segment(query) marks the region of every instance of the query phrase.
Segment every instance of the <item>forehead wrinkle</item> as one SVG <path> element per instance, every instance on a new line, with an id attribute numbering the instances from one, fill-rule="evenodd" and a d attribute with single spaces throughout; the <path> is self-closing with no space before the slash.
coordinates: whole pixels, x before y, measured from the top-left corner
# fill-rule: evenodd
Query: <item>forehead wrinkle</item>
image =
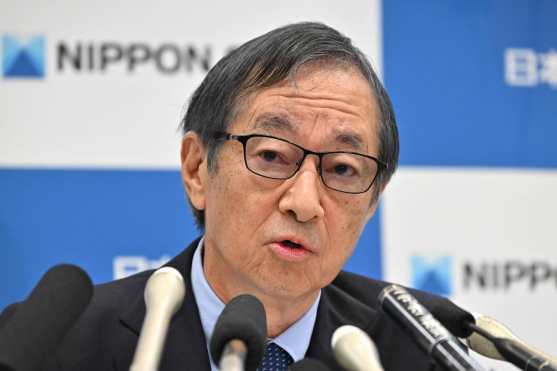
<path id="1" fill-rule="evenodd" d="M 260 128 L 266 131 L 281 133 L 287 132 L 293 134 L 299 134 L 299 123 L 290 119 L 289 115 L 284 113 L 270 112 L 264 112 L 255 118 L 253 128 L 256 129 Z M 346 121 L 342 120 L 339 124 L 330 126 L 332 129 L 334 138 L 329 141 L 330 144 L 337 143 L 348 146 L 357 151 L 367 150 L 367 144 L 363 136 L 354 129 Z M 322 113 L 318 113 L 314 120 L 317 121 Z"/>
<path id="2" fill-rule="evenodd" d="M 291 94 L 281 94 L 282 97 L 300 101 L 304 104 L 312 107 L 333 110 L 346 114 L 354 116 L 362 117 L 362 112 L 355 108 L 356 102 L 359 101 L 365 101 L 368 99 L 361 99 L 364 97 L 360 97 L 329 94 L 325 95 L 321 94 L 304 94 L 304 96 L 295 93 Z M 370 108 L 370 113 L 373 112 L 373 106 L 370 101 L 369 104 L 365 104 Z"/>

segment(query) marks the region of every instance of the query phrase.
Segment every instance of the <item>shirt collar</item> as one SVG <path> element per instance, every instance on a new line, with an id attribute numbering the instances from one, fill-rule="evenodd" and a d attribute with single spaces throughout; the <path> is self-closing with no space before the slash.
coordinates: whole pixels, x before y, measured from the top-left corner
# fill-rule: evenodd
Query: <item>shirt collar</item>
<path id="1" fill-rule="evenodd" d="M 199 242 L 193 257 L 191 273 L 191 280 L 193 293 L 196 299 L 203 328 L 208 345 L 216 322 L 225 305 L 217 296 L 212 289 L 207 281 L 203 270 L 202 259 L 202 253 L 204 237 Z M 268 341 L 274 342 L 288 352 L 295 362 L 303 359 L 310 343 L 311 337 L 316 319 L 321 292 L 320 291 L 315 301 L 306 313 L 297 321 L 286 330 L 278 336 Z M 215 369 L 211 356 L 209 352 L 213 369 Z"/>

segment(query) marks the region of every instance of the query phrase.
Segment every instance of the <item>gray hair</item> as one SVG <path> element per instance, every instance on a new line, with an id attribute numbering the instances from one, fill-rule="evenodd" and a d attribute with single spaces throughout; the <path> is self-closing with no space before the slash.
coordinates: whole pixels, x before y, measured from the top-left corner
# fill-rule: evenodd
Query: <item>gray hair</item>
<path id="1" fill-rule="evenodd" d="M 242 98 L 257 90 L 275 85 L 293 76 L 300 67 L 309 63 L 346 64 L 353 66 L 360 71 L 369 84 L 379 106 L 379 159 L 387 164 L 387 169 L 379 173 L 375 181 L 372 202 L 376 201 L 382 188 L 388 183 L 397 166 L 399 153 L 399 141 L 395 115 L 388 95 L 365 55 L 352 44 L 351 40 L 334 29 L 321 23 L 305 22 L 287 25 L 271 31 L 247 42 L 232 51 L 218 62 L 209 72 L 201 84 L 195 91 L 180 125 L 184 134 L 192 130 L 199 135 L 208 152 L 208 171 L 213 172 L 215 168 L 217 153 L 222 142 L 215 138 L 215 132 L 225 132 L 242 103 Z M 193 207 L 190 202 L 197 226 L 204 229 L 204 212 Z"/>

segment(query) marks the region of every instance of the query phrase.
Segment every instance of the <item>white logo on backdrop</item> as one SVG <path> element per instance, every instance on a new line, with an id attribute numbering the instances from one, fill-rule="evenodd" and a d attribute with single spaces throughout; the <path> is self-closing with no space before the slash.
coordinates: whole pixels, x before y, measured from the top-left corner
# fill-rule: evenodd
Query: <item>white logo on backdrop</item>
<path id="1" fill-rule="evenodd" d="M 509 48 L 505 50 L 505 79 L 508 85 L 519 87 L 534 87 L 542 84 L 546 84 L 553 88 L 557 88 L 557 53 L 553 48 L 545 53 L 536 51 L 528 48 Z"/>
<path id="2" fill-rule="evenodd" d="M 150 260 L 144 256 L 118 256 L 114 257 L 113 262 L 113 273 L 114 279 L 119 279 L 150 269 L 156 269 L 170 260 L 170 257 L 167 255 L 163 255 L 158 259 Z"/>

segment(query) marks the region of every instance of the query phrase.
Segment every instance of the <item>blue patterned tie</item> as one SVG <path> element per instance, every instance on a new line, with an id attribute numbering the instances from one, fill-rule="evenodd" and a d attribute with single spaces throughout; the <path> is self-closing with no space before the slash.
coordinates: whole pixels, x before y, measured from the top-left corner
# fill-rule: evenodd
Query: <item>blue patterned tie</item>
<path id="1" fill-rule="evenodd" d="M 281 347 L 274 343 L 269 343 L 266 348 L 264 356 L 261 364 L 258 369 L 258 371 L 286 371 L 288 367 L 293 361 L 292 357 Z"/>

